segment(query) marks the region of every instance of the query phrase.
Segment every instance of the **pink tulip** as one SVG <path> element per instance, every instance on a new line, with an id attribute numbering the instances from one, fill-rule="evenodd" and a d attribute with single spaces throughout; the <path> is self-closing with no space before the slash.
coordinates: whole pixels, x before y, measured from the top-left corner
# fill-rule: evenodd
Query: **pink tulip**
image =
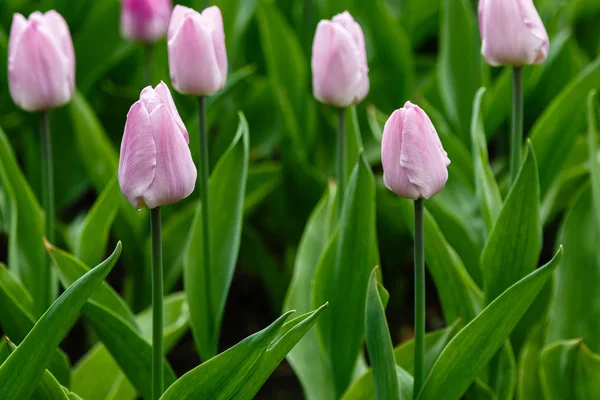
<path id="1" fill-rule="evenodd" d="M 18 106 L 28 111 L 35 111 L 46 110 L 61 106 L 69 102 L 73 94 L 75 85 L 75 59 L 72 41 L 68 26 L 62 16 L 55 11 L 51 10 L 44 14 L 37 12 L 32 13 L 28 19 L 18 13 L 14 14 L 10 33 L 8 53 L 8 73 L 10 93 L 13 99 Z"/>
<path id="2" fill-rule="evenodd" d="M 129 110 L 120 152 L 118 178 L 122 192 L 134 207 L 138 209 L 144 206 L 151 208 L 174 203 L 190 195 L 194 189 L 197 172 L 190 153 L 188 133 L 177 110 L 168 87 L 162 82 L 154 89 L 149 86 L 142 91 L 140 99 Z"/>
<path id="3" fill-rule="evenodd" d="M 385 186 L 400 196 L 415 200 L 422 198 L 427 199 L 442 190 L 448 178 L 447 166 L 451 163 L 433 125 L 426 113 L 419 107 L 407 101 L 404 107 L 395 111 L 385 124 L 382 142 L 382 160 Z"/>
<path id="4" fill-rule="evenodd" d="M 154 42 L 162 38 L 166 35 L 172 10 L 172 4 L 171 0 L 122 0 L 121 21 L 121 31 L 123 36 L 130 40 L 145 42 Z"/>
<path id="5" fill-rule="evenodd" d="M 369 90 L 368 66 L 363 32 L 360 26 L 346 10 L 344 13 L 336 15 L 331 21 L 323 20 L 319 22 L 313 43 L 312 52 L 312 62 L 313 92 L 316 99 L 323 103 L 343 108 L 362 101 L 366 96 Z"/>
<path id="6" fill-rule="evenodd" d="M 168 40 L 169 62 L 171 79 L 176 90 L 183 94 L 201 96 L 213 94 L 224 88 L 227 78 L 228 64 L 225 43 L 225 37 L 221 12 L 219 8 L 215 6 L 205 9 L 201 14 L 187 7 L 176 5 L 169 25 Z"/>
<path id="7" fill-rule="evenodd" d="M 549 38 L 542 21 L 534 5 L 533 0 L 479 0 L 479 24 L 482 41 L 482 54 L 492 66 L 507 65 L 519 66 L 533 64 L 540 64 L 544 62 L 547 56 L 549 48 Z"/>

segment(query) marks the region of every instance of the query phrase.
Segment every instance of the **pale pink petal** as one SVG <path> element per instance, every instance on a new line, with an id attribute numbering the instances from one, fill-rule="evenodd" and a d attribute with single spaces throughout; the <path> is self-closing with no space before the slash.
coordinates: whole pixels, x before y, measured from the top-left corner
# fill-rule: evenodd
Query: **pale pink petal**
<path id="1" fill-rule="evenodd" d="M 8 70 L 10 91 L 15 103 L 27 111 L 35 111 L 53 108 L 66 104 L 70 100 L 72 93 L 71 85 L 69 79 L 69 60 L 65 56 L 57 43 L 52 37 L 48 28 L 41 24 L 35 15 L 13 45 L 14 49 L 10 58 Z"/>
<path id="2" fill-rule="evenodd" d="M 482 40 L 482 53 L 491 65 L 525 65 L 545 62 L 549 45 L 548 35 L 532 0 L 484 0 L 479 3 L 479 23 Z"/>
<path id="3" fill-rule="evenodd" d="M 144 195 L 150 185 L 154 179 L 156 167 L 156 149 L 152 132 L 149 115 L 141 101 L 138 101 L 131 107 L 127 116 L 127 120 L 121 145 L 118 175 L 119 183 L 123 194 L 135 208 L 139 209 L 145 205 Z"/>
<path id="4" fill-rule="evenodd" d="M 150 120 L 156 151 L 156 166 L 154 179 L 144 194 L 144 202 L 150 208 L 174 203 L 188 196 L 193 192 L 197 174 L 196 168 L 192 160 L 189 148 L 167 106 L 163 104 L 154 110 L 150 116 Z"/>
<path id="5" fill-rule="evenodd" d="M 150 114 L 158 107 L 162 104 L 162 101 L 158 98 L 156 94 L 155 89 L 150 86 L 146 86 L 142 91 L 140 95 L 140 100 L 146 109 L 148 115 Z"/>
<path id="6" fill-rule="evenodd" d="M 153 42 L 165 36 L 168 29 L 172 6 L 171 0 L 123 0 L 121 14 L 121 32 L 127 39 L 146 42 Z"/>
<path id="7" fill-rule="evenodd" d="M 44 14 L 45 24 L 53 34 L 53 38 L 57 41 L 68 61 L 68 79 L 71 86 L 71 91 L 74 92 L 75 82 L 75 57 L 73 44 L 70 32 L 67 24 L 63 17 L 53 9 Z"/>
<path id="8" fill-rule="evenodd" d="M 167 107 L 174 119 L 186 141 L 189 145 L 189 138 L 188 133 L 182 119 L 179 114 L 173 99 L 170 91 L 168 87 L 163 81 L 156 87 L 155 92 L 156 95 Z"/>
<path id="9" fill-rule="evenodd" d="M 208 31 L 199 15 L 191 15 L 186 16 L 180 28 L 168 42 L 170 72 L 173 85 L 179 93 L 193 95 L 208 95 L 213 94 L 222 89 L 225 82 L 217 62 L 213 44 L 212 33 Z"/>
<path id="10" fill-rule="evenodd" d="M 221 11 L 217 6 L 213 6 L 206 9 L 202 12 L 202 19 L 207 22 L 211 28 L 214 50 L 217 63 L 221 74 L 223 87 L 226 80 L 228 69 L 228 63 L 225 42 L 225 35 Z"/>
<path id="11" fill-rule="evenodd" d="M 324 103 L 339 107 L 346 107 L 359 101 L 359 91 L 364 85 L 360 51 L 349 32 L 339 24 L 328 21 L 321 21 L 318 25 L 312 48 L 312 55 L 313 93 L 318 100 Z"/>
<path id="12" fill-rule="evenodd" d="M 9 59 L 12 57 L 16 49 L 16 44 L 19 40 L 22 34 L 26 28 L 28 23 L 24 16 L 18 13 L 13 14 L 13 20 L 12 22 L 9 40 L 9 45 L 8 49 Z"/>
<path id="13" fill-rule="evenodd" d="M 420 194 L 418 188 L 410 182 L 400 160 L 403 140 L 402 135 L 406 110 L 404 109 L 399 109 L 392 114 L 384 126 L 381 149 L 381 156 L 384 173 L 384 185 L 398 195 L 402 197 L 413 199 L 418 199 Z"/>
<path id="14" fill-rule="evenodd" d="M 407 175 L 410 182 L 418 188 L 421 197 L 427 199 L 437 193 L 444 187 L 448 177 L 447 164 L 447 156 L 440 151 L 439 139 L 428 117 L 419 107 L 411 105 L 406 111 L 403 129 L 403 138 L 400 159 L 401 164 Z"/>
<path id="15" fill-rule="evenodd" d="M 176 5 L 172 13 L 169 25 L 168 32 L 168 39 L 170 40 L 179 29 L 180 29 L 184 19 L 188 14 L 196 13 L 197 12 L 188 7 L 180 5 Z"/>

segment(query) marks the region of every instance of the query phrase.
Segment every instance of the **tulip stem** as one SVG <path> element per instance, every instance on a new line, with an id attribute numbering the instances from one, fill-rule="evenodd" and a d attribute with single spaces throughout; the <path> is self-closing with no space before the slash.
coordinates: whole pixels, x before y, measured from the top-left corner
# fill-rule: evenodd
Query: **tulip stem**
<path id="1" fill-rule="evenodd" d="M 416 399 L 423 385 L 424 379 L 424 369 L 425 349 L 424 345 L 425 329 L 425 277 L 424 254 L 424 223 L 423 219 L 424 209 L 424 199 L 419 199 L 414 201 L 414 246 L 415 292 L 414 341 L 415 348 L 414 363 L 414 381 L 413 398 Z"/>
<path id="2" fill-rule="evenodd" d="M 152 363 L 152 398 L 156 400 L 160 398 L 163 392 L 163 298 L 163 275 L 162 252 L 161 225 L 161 221 L 160 206 L 151 210 L 152 264 L 152 345 L 153 352 Z"/>
<path id="3" fill-rule="evenodd" d="M 510 152 L 510 182 L 513 182 L 518 172 L 521 163 L 522 153 L 523 129 L 523 99 L 522 76 L 522 68 L 516 65 L 513 69 L 513 107 Z"/>
<path id="4" fill-rule="evenodd" d="M 51 243 L 55 243 L 55 233 L 54 229 L 55 215 L 54 175 L 53 168 L 53 160 L 51 134 L 50 128 L 49 111 L 42 111 L 40 115 L 40 126 L 42 149 L 43 169 L 42 173 L 43 197 L 43 205 L 45 212 L 45 237 Z M 40 281 L 44 283 L 43 287 L 46 292 L 42 297 L 45 301 L 40 305 L 40 315 L 51 305 L 54 300 L 55 295 L 54 280 L 50 258 L 47 254 L 46 259 L 47 267 L 42 269 L 43 276 L 40 276 Z"/>
<path id="5" fill-rule="evenodd" d="M 343 108 L 338 109 L 337 146 L 337 168 L 336 172 L 338 189 L 337 189 L 339 201 L 338 202 L 338 214 L 341 218 L 341 213 L 343 206 L 345 190 L 346 168 L 346 132 L 345 115 L 346 109 Z"/>
<path id="6" fill-rule="evenodd" d="M 198 106 L 200 146 L 200 159 L 198 163 L 198 171 L 200 198 L 202 205 L 203 252 L 204 256 L 204 266 L 205 296 L 207 304 L 207 309 L 212 312 L 210 273 L 212 266 L 212 253 L 210 231 L 210 215 L 209 192 L 209 158 L 208 137 L 206 117 L 206 100 L 205 96 L 198 96 Z M 212 325 L 206 327 L 212 338 Z M 216 355 L 216 344 L 209 350 Z"/>

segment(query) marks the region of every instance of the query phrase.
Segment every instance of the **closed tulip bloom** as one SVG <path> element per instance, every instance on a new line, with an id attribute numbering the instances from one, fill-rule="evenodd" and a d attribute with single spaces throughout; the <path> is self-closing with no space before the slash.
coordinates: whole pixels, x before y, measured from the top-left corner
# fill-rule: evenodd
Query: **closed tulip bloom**
<path id="1" fill-rule="evenodd" d="M 331 20 L 322 20 L 318 24 L 312 47 L 312 61 L 313 93 L 316 99 L 323 103 L 337 107 L 344 108 L 362 101 L 368 93 L 369 89 L 368 66 L 363 32 L 360 26 L 352 17 L 349 12 L 345 12 L 337 15 Z"/>
<path id="2" fill-rule="evenodd" d="M 171 18 L 168 35 L 168 41 L 169 63 L 171 79 L 176 90 L 183 94 L 201 96 L 213 94 L 221 90 L 225 85 L 227 78 L 228 65 L 222 16 L 219 8 L 215 6 L 210 7 L 199 13 L 187 7 L 176 5 Z"/>
<path id="3" fill-rule="evenodd" d="M 31 111 L 37 111 L 46 110 L 61 106 L 69 102 L 73 94 L 75 85 L 75 59 L 72 41 L 68 26 L 62 16 L 55 11 L 51 10 L 44 14 L 37 12 L 32 13 L 28 19 L 18 13 L 14 14 L 10 33 L 8 53 L 8 76 L 10 93 L 15 103 L 24 110 Z"/>
<path id="4" fill-rule="evenodd" d="M 385 124 L 382 142 L 382 162 L 384 173 L 384 182 L 387 188 L 393 191 L 399 196 L 415 200 L 422 198 L 427 199 L 442 190 L 448 178 L 447 166 L 451 163 L 433 125 L 426 113 L 419 107 L 407 101 L 404 107 L 395 111 Z"/>
<path id="5" fill-rule="evenodd" d="M 151 208 L 174 203 L 190 195 L 194 189 L 197 172 L 190 153 L 188 133 L 177 110 L 168 87 L 162 82 L 154 89 L 149 86 L 142 91 L 140 99 L 129 110 L 120 152 L 118 178 L 122 192 L 134 207 L 139 209 L 145 206 Z"/>
<path id="6" fill-rule="evenodd" d="M 172 9 L 172 4 L 171 0 L 122 0 L 121 21 L 121 32 L 123 36 L 129 40 L 152 43 L 166 36 Z"/>
<path id="7" fill-rule="evenodd" d="M 478 12 L 480 30 L 482 41 L 482 54 L 486 59 L 488 63 L 494 66 L 505 65 L 518 66 L 543 63 L 546 59 L 549 48 L 549 39 L 545 28 L 532 0 L 480 0 Z"/>

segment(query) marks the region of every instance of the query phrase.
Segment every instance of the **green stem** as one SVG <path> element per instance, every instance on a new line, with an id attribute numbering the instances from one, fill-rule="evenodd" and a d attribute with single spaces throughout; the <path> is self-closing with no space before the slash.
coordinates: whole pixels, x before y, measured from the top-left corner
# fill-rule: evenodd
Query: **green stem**
<path id="1" fill-rule="evenodd" d="M 338 197 L 338 214 L 341 218 L 341 213 L 343 206 L 345 190 L 346 170 L 346 132 L 345 115 L 346 109 L 341 107 L 338 111 L 337 143 L 337 153 L 336 155 L 337 159 L 336 174 L 338 189 L 337 187 Z"/>
<path id="2" fill-rule="evenodd" d="M 200 147 L 200 159 L 198 163 L 198 173 L 200 197 L 202 205 L 203 250 L 205 266 L 205 275 L 204 279 L 205 283 L 205 293 L 207 304 L 207 309 L 212 313 L 210 273 L 212 265 L 212 253 L 210 231 L 209 174 L 209 157 L 208 138 L 206 114 L 206 99 L 203 95 L 198 98 L 198 104 Z M 210 351 L 216 355 L 216 342 Z M 213 327 L 208 325 L 206 328 L 212 335 Z"/>
<path id="3" fill-rule="evenodd" d="M 153 45 L 151 44 L 145 44 L 144 47 L 145 68 L 144 73 L 144 81 L 146 85 L 152 85 L 153 82 L 152 77 L 152 69 L 153 49 Z"/>
<path id="4" fill-rule="evenodd" d="M 163 358 L 164 354 L 163 345 L 163 276 L 162 253 L 161 224 L 160 206 L 151 210 L 152 261 L 152 346 L 153 352 L 152 361 L 152 396 L 153 400 L 159 399 L 163 392 Z"/>
<path id="5" fill-rule="evenodd" d="M 424 254 L 424 225 L 423 220 L 424 208 L 423 199 L 419 199 L 414 201 L 414 258 L 415 280 L 415 332 L 414 336 L 415 352 L 414 381 L 413 398 L 416 399 L 423 385 L 424 379 L 424 369 L 425 349 L 424 345 L 425 329 L 425 277 Z"/>
<path id="6" fill-rule="evenodd" d="M 510 151 L 510 182 L 512 183 L 515 179 L 521 164 L 523 133 L 523 99 L 522 76 L 522 68 L 517 66 L 513 67 L 513 106 Z"/>
<path id="7" fill-rule="evenodd" d="M 54 176 L 53 167 L 53 160 L 51 134 L 50 128 L 49 111 L 42 111 L 40 115 L 40 126 L 42 149 L 42 153 L 43 169 L 42 173 L 43 199 L 43 205 L 45 212 L 45 236 L 50 243 L 55 243 L 55 232 L 54 228 L 55 218 Z M 40 305 L 42 313 L 51 305 L 55 298 L 54 280 L 52 270 L 50 257 L 46 256 L 46 268 L 42 268 L 42 276 L 38 277 L 43 284 L 43 288 L 47 291 L 43 297 L 45 302 Z"/>

